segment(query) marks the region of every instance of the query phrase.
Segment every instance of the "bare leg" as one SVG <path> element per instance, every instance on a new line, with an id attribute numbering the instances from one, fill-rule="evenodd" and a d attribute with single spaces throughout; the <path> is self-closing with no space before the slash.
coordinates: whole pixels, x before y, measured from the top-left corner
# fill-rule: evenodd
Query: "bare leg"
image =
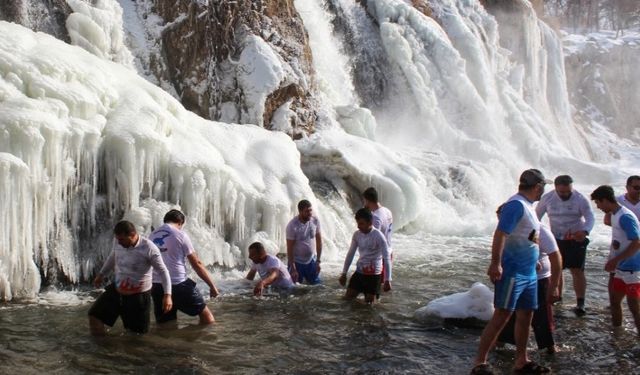
<path id="1" fill-rule="evenodd" d="M 624 292 L 617 291 L 613 290 L 610 290 L 611 294 L 611 307 L 610 307 L 612 319 L 612 325 L 615 327 L 620 327 L 622 324 L 622 320 L 623 316 L 622 311 L 622 304 L 621 306 L 622 301 L 625 296 Z"/>
<path id="2" fill-rule="evenodd" d="M 515 367 L 516 369 L 521 368 L 528 362 L 529 362 L 527 354 L 527 345 L 532 318 L 533 314 L 533 310 L 516 310 L 516 321 L 514 334 L 516 343 L 516 354 Z"/>
<path id="3" fill-rule="evenodd" d="M 215 319 L 210 309 L 206 306 L 203 310 L 199 315 L 199 324 L 204 325 L 211 324 L 215 322 Z"/>
<path id="4" fill-rule="evenodd" d="M 90 331 L 91 335 L 96 336 L 102 336 L 106 335 L 106 331 L 104 325 L 102 321 L 95 317 L 90 315 L 89 318 L 89 323 Z"/>
<path id="5" fill-rule="evenodd" d="M 487 361 L 489 352 L 494 346 L 498 336 L 508 321 L 512 313 L 512 311 L 497 308 L 499 309 L 495 309 L 494 313 L 491 319 L 485 327 L 480 338 L 480 341 L 477 355 L 475 359 L 474 366 L 488 362 Z"/>
<path id="6" fill-rule="evenodd" d="M 563 296 L 563 287 L 564 281 L 563 272 L 561 271 L 559 276 L 558 283 L 558 296 L 561 300 Z"/>
<path id="7" fill-rule="evenodd" d="M 359 293 L 358 291 L 353 289 L 347 288 L 346 292 L 343 298 L 344 299 L 348 300 L 352 300 L 356 298 L 357 297 Z"/>
<path id="8" fill-rule="evenodd" d="M 584 299 L 586 292 L 586 278 L 583 270 L 578 268 L 572 268 L 570 270 L 572 274 L 574 291 L 577 299 Z"/>
<path id="9" fill-rule="evenodd" d="M 368 304 L 373 304 L 375 301 L 375 294 L 365 294 L 365 302 Z"/>
<path id="10" fill-rule="evenodd" d="M 630 310 L 632 314 L 637 331 L 637 332 L 640 336 L 640 300 L 637 298 L 635 298 L 627 296 L 627 302 Z"/>

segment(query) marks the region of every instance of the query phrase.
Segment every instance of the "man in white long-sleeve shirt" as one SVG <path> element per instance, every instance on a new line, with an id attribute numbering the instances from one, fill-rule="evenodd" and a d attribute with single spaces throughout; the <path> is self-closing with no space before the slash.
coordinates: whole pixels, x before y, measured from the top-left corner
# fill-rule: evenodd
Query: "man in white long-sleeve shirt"
<path id="1" fill-rule="evenodd" d="M 372 220 L 372 214 L 368 209 L 364 208 L 357 211 L 355 218 L 357 223 L 358 229 L 354 234 L 352 240 L 351 245 L 346 257 L 342 273 L 339 279 L 339 283 L 344 286 L 347 279 L 347 273 L 355 255 L 357 249 L 359 253 L 359 258 L 356 266 L 356 270 L 349 281 L 346 293 L 344 299 L 355 299 L 360 293 L 364 293 L 366 303 L 373 303 L 376 296 L 379 295 L 383 268 L 383 264 L 387 272 L 384 273 L 384 291 L 391 291 L 392 269 L 389 252 L 385 236 L 377 229 L 373 227 Z"/>
<path id="2" fill-rule="evenodd" d="M 573 280 L 573 286 L 577 301 L 575 311 L 577 315 L 585 315 L 585 298 L 587 281 L 584 272 L 587 246 L 589 242 L 587 237 L 594 226 L 594 214 L 588 199 L 572 187 L 573 179 L 567 175 L 560 175 L 554 180 L 555 190 L 548 193 L 543 196 L 536 208 L 536 212 L 539 219 L 548 213 L 550 224 L 550 228 L 558 244 L 563 261 L 563 269 L 570 269 Z M 562 297 L 563 281 L 562 275 L 558 286 L 560 299 Z"/>
<path id="3" fill-rule="evenodd" d="M 171 280 L 169 272 L 163 262 L 159 249 L 149 239 L 139 236 L 133 223 L 126 221 L 120 221 L 114 228 L 115 240 L 113 249 L 102 268 L 94 280 L 94 286 L 99 287 L 107 274 L 113 270 L 115 274 L 115 281 L 106 287 L 104 293 L 98 298 L 89 311 L 90 332 L 94 335 L 105 335 L 105 324 L 112 327 L 119 315 L 126 329 L 139 333 L 147 333 L 150 321 L 149 317 L 151 302 L 152 270 L 156 271 L 161 277 L 164 290 L 163 303 L 163 311 L 167 312 L 172 309 L 171 286 Z"/>

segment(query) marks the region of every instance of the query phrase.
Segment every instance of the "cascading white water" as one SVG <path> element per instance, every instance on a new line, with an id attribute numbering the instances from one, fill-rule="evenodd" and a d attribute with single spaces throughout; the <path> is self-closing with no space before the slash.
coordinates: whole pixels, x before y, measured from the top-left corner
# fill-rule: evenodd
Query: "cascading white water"
<path id="1" fill-rule="evenodd" d="M 168 94 L 136 76 L 115 16 L 123 14 L 114 0 L 99 1 L 102 11 L 89 8 L 86 1 L 74 0 L 75 16 L 69 18 L 73 41 L 95 55 L 15 25 L 0 23 L 1 35 L 12 35 L 12 39 L 0 38 L 0 201 L 0 298 L 33 297 L 40 288 L 40 273 L 57 272 L 70 283 L 86 280 L 109 248 L 111 223 L 123 217 L 134 221 L 144 233 L 159 223 L 164 212 L 178 204 L 189 217 L 187 228 L 205 264 L 231 266 L 245 263 L 244 250 L 250 241 L 261 239 L 272 252 L 284 249 L 283 230 L 299 199 L 314 198 L 314 192 L 331 191 L 316 204 L 323 221 L 327 255 L 335 257 L 353 229 L 351 209 L 360 202 L 358 194 L 369 185 L 379 188 L 383 203 L 394 212 L 395 229 L 457 235 L 486 234 L 492 224 L 486 213 L 515 188 L 515 178 L 522 168 L 539 167 L 549 175 L 570 173 L 587 184 L 612 180 L 606 165 L 590 162 L 590 153 L 609 152 L 610 144 L 595 143 L 571 121 L 560 42 L 554 32 L 527 9 L 514 24 L 498 22 L 475 0 L 443 0 L 433 3 L 431 17 L 401 0 L 321 1 L 296 0 L 295 5 L 307 28 L 317 78 L 318 132 L 295 142 L 283 134 L 257 128 L 206 121 L 190 113 Z M 238 69 L 247 73 L 238 79 L 251 95 L 246 116 L 262 119 L 265 95 L 290 73 L 261 37 L 249 36 Z M 289 113 L 283 110 L 275 115 L 284 124 Z"/>

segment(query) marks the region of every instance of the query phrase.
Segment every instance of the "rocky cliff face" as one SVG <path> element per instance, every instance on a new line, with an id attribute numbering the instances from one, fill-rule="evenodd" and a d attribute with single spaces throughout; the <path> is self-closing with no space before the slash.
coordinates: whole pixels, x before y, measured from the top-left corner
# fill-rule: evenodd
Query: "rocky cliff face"
<path id="1" fill-rule="evenodd" d="M 30 28 L 35 31 L 41 31 L 53 35 L 57 38 L 68 42 L 70 41 L 68 33 L 65 26 L 65 21 L 71 12 L 71 8 L 67 4 L 65 0 L 4 0 L 0 2 L 0 20 L 6 20 L 20 24 Z"/>
<path id="2" fill-rule="evenodd" d="M 629 33 L 616 39 L 615 32 L 603 32 L 586 35 L 566 35 L 563 39 L 568 87 L 577 120 L 586 124 L 600 124 L 622 137 L 640 140 L 640 134 L 637 129 L 640 116 L 640 93 L 637 89 L 640 85 L 640 72 L 637 68 L 637 63 L 640 59 L 640 33 Z M 600 129 L 593 129 L 598 135 L 602 135 Z"/>
<path id="3" fill-rule="evenodd" d="M 37 31 L 42 31 L 82 47 L 102 57 L 123 63 L 123 54 L 112 49 L 118 45 L 117 33 L 125 32 L 127 45 L 133 54 L 138 72 L 180 99 L 186 108 L 206 118 L 234 123 L 253 123 L 269 129 L 282 130 L 297 138 L 303 133 L 313 132 L 316 116 L 313 97 L 313 73 L 307 35 L 292 0 L 195 1 L 191 0 L 103 0 L 19 0 L 0 3 L 0 19 L 16 22 Z M 104 29 L 101 37 L 96 27 Z M 114 30 L 122 25 L 124 30 Z M 73 23 L 68 22 L 72 13 Z"/>

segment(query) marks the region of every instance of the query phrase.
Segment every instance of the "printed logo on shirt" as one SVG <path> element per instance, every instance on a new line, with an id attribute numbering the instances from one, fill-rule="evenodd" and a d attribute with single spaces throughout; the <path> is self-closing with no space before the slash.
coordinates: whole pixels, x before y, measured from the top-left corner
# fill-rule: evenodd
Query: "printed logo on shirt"
<path id="1" fill-rule="evenodd" d="M 612 247 L 614 250 L 618 250 L 620 247 L 620 242 L 616 240 L 613 240 L 612 243 Z"/>
<path id="2" fill-rule="evenodd" d="M 153 239 L 153 243 L 159 248 L 160 252 L 165 252 L 169 249 L 163 245 L 166 243 L 163 240 L 171 235 L 171 233 L 165 230 L 159 230 L 156 234 L 155 238 Z"/>

